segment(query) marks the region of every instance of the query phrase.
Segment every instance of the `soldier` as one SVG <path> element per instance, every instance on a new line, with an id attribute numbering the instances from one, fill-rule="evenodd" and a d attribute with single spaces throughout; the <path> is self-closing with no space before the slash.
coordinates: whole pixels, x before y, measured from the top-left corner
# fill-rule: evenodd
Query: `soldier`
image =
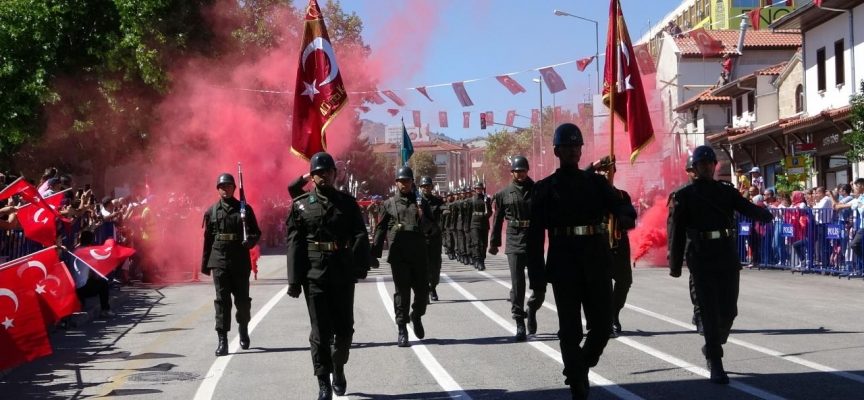
<path id="1" fill-rule="evenodd" d="M 379 213 L 380 209 L 380 205 L 379 200 L 373 199 L 367 207 L 367 211 L 369 220 L 369 231 L 374 232 L 377 226 Z"/>
<path id="2" fill-rule="evenodd" d="M 431 177 L 427 176 L 421 177 L 420 186 L 421 194 L 425 204 L 427 204 L 432 212 L 431 217 L 439 228 L 429 233 L 426 238 L 427 244 L 427 250 L 429 291 L 430 301 L 438 301 L 438 295 L 436 289 L 440 281 L 440 275 L 442 263 L 442 235 L 441 224 L 442 214 L 445 208 L 444 202 L 438 197 L 432 194 L 434 185 Z"/>
<path id="3" fill-rule="evenodd" d="M 287 255 L 288 277 L 288 295 L 296 299 L 303 292 L 306 302 L 311 324 L 310 343 L 314 373 L 317 377 L 320 391 L 318 399 L 331 399 L 333 391 L 340 396 L 344 395 L 347 385 L 344 368 L 349 358 L 349 350 L 352 342 L 354 321 L 353 312 L 355 285 L 358 279 L 365 279 L 368 271 L 369 248 L 368 233 L 362 219 L 361 210 L 354 197 L 336 190 L 333 185 L 336 175 L 336 167 L 333 158 L 325 152 L 314 154 L 310 161 L 310 171 L 314 185 L 313 189 L 295 198 L 286 222 L 288 228 Z M 330 373 L 333 377 L 331 386 Z"/>
<path id="4" fill-rule="evenodd" d="M 251 272 L 250 250 L 257 244 L 261 234 L 252 206 L 246 205 L 246 234 L 244 239 L 243 225 L 240 214 L 240 201 L 233 196 L 237 186 L 232 174 L 224 173 L 218 177 L 217 184 L 220 199 L 205 212 L 203 222 L 205 230 L 201 273 L 210 276 L 212 271 L 216 295 L 214 303 L 216 315 L 216 330 L 218 338 L 218 344 L 215 354 L 221 356 L 228 354 L 227 334 L 230 330 L 231 322 L 232 294 L 236 308 L 236 320 L 239 326 L 240 345 L 243 350 L 248 349 L 250 344 L 248 325 L 251 318 L 251 299 L 249 295 L 249 280 Z"/>
<path id="5" fill-rule="evenodd" d="M 667 221 L 667 233 L 672 231 L 672 209 L 674 205 L 673 201 L 675 193 L 688 185 L 692 184 L 696 177 L 695 171 L 693 167 L 693 157 L 689 156 L 687 159 L 685 169 L 688 176 L 688 182 L 670 193 L 667 203 L 667 207 L 669 210 Z M 688 280 L 691 303 L 693 307 L 693 316 L 690 322 L 697 327 L 697 331 L 700 335 L 704 335 L 704 329 L 702 324 L 701 315 L 692 274 L 690 274 Z M 671 236 L 667 236 L 667 248 L 671 241 Z M 669 259 L 668 248 L 667 250 L 667 260 Z"/>
<path id="6" fill-rule="evenodd" d="M 463 238 L 464 242 L 463 247 L 465 251 L 464 264 L 476 266 L 476 260 L 473 251 L 473 239 L 470 228 L 473 217 L 473 208 L 471 204 L 472 198 L 472 189 L 465 187 L 463 190 L 462 215 L 463 216 L 462 223 Z"/>
<path id="7" fill-rule="evenodd" d="M 488 241 L 490 226 L 489 220 L 492 214 L 492 205 L 491 198 L 485 194 L 485 183 L 477 181 L 474 185 L 475 196 L 470 199 L 471 215 L 470 231 L 472 244 L 471 250 L 471 254 L 474 260 L 474 267 L 479 271 L 485 270 L 485 259 L 488 246 Z"/>
<path id="8" fill-rule="evenodd" d="M 670 275 L 677 278 L 681 276 L 682 265 L 686 256 L 688 268 L 692 275 L 701 313 L 705 342 L 702 351 L 706 358 L 712 384 L 729 384 L 729 379 L 722 365 L 723 350 L 721 345 L 726 343 L 737 312 L 737 301 L 739 290 L 740 264 L 735 235 L 735 211 L 756 221 L 771 222 L 773 218 L 768 210 L 751 203 L 742 197 L 731 183 L 713 179 L 718 160 L 714 151 L 710 146 L 698 146 L 693 153 L 693 164 L 697 177 L 693 183 L 674 193 L 669 248 Z"/>
<path id="9" fill-rule="evenodd" d="M 375 232 L 372 250 L 373 257 L 381 258 L 385 237 L 390 245 L 387 260 L 391 267 L 395 289 L 394 294 L 394 312 L 398 330 L 397 343 L 399 347 L 409 347 L 406 325 L 410 318 L 415 335 L 420 339 L 425 338 L 425 331 L 421 319 L 427 309 L 429 288 L 426 236 L 432 234 L 438 229 L 431 217 L 432 213 L 427 204 L 423 203 L 413 188 L 414 177 L 412 169 L 404 165 L 397 170 L 396 179 L 397 193 L 383 203 L 381 211 L 381 220 Z M 408 313 L 412 289 L 414 293 L 414 300 L 411 313 Z"/>
<path id="10" fill-rule="evenodd" d="M 524 311 L 525 297 L 525 269 L 528 268 L 529 280 L 538 272 L 528 263 L 526 247 L 527 232 L 531 210 L 531 197 L 535 182 L 528 176 L 529 166 L 528 159 L 521 155 L 513 158 L 511 164 L 510 169 L 513 180 L 510 185 L 498 192 L 493 197 L 495 208 L 489 253 L 493 255 L 497 254 L 502 243 L 501 237 L 504 219 L 507 219 L 507 240 L 505 252 L 510 269 L 511 283 L 510 297 L 512 318 L 516 321 L 517 327 L 515 339 L 519 341 L 527 340 L 525 319 L 527 316 L 528 322 L 527 333 L 534 335 L 537 329 L 536 312 L 542 305 L 545 299 L 545 291 L 533 291 L 528 301 L 528 313 Z"/>
<path id="11" fill-rule="evenodd" d="M 537 183 L 532 194 L 531 215 L 527 240 L 528 264 L 542 272 L 531 278 L 530 287 L 536 292 L 545 292 L 546 276 L 552 285 L 559 321 L 559 338 L 564 368 L 565 384 L 569 385 L 574 399 L 588 398 L 588 370 L 597 364 L 610 336 L 612 328 L 612 299 L 611 260 L 608 237 L 603 220 L 610 213 L 616 217 L 622 229 L 632 229 L 635 224 L 636 212 L 603 177 L 580 170 L 578 166 L 582 152 L 583 140 L 581 130 L 573 123 L 564 123 L 555 130 L 553 141 L 555 156 L 559 159 L 560 167 L 553 174 Z M 583 307 L 589 328 L 584 345 L 580 347 L 583 337 L 580 314 Z M 544 244 L 547 230 L 550 238 L 544 271 Z"/>
<path id="12" fill-rule="evenodd" d="M 461 263 L 466 264 L 467 251 L 465 246 L 466 242 L 465 233 L 463 228 L 465 219 L 464 202 L 465 195 L 462 187 L 458 191 L 458 197 L 451 206 L 450 210 L 454 215 L 453 227 L 457 259 Z"/>
<path id="13" fill-rule="evenodd" d="M 452 236 L 453 235 L 452 228 L 452 221 L 454 215 L 450 209 L 454 200 L 453 192 L 447 192 L 445 198 L 445 204 L 442 213 L 442 218 L 441 222 L 443 242 L 444 250 L 447 255 L 449 260 L 455 259 L 454 246 L 455 242 Z"/>

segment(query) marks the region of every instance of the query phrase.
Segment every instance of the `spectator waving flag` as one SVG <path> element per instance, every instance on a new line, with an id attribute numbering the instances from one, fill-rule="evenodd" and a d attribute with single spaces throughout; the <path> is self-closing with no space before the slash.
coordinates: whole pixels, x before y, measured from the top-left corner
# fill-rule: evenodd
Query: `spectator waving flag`
<path id="1" fill-rule="evenodd" d="M 15 195 L 20 195 L 23 200 L 27 203 L 36 204 L 41 208 L 48 210 L 57 217 L 61 216 L 58 211 L 48 206 L 36 188 L 22 178 L 19 178 L 0 192 L 0 200 L 4 200 Z"/>
<path id="2" fill-rule="evenodd" d="M 0 355 L 0 370 L 5 370 L 52 353 L 44 321 L 42 317 L 37 296 L 34 290 L 17 277 L 15 268 L 7 267 L 11 262 L 0 266 Z"/>
<path id="3" fill-rule="evenodd" d="M 73 254 L 78 259 L 83 262 L 99 275 L 104 278 L 111 272 L 137 252 L 131 248 L 117 245 L 113 239 L 108 238 L 103 245 L 83 247 L 76 249 Z"/>
<path id="4" fill-rule="evenodd" d="M 62 318 L 80 310 L 80 303 L 75 292 L 75 285 L 67 268 L 58 258 L 56 247 L 53 246 L 4 264 L 0 268 L 0 285 L 4 284 L 9 280 L 17 280 L 17 282 L 35 293 L 45 325 L 55 323 Z"/>

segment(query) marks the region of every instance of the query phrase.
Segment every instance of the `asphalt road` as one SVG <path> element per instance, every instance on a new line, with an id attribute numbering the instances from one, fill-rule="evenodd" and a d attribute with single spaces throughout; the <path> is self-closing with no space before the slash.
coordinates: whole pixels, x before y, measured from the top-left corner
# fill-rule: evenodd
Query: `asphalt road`
<path id="1" fill-rule="evenodd" d="M 823 399 L 864 398 L 864 330 L 862 326 L 864 281 L 818 276 L 803 276 L 777 271 L 743 271 L 739 311 L 724 361 L 733 383 L 727 387 L 709 384 L 700 347 L 703 340 L 689 323 L 691 315 L 686 278 L 671 279 L 664 268 L 635 268 L 633 289 L 621 317 L 625 334 L 611 341 L 591 377 L 593 399 L 688 399 Z M 215 358 L 216 335 L 213 330 L 213 288 L 211 282 L 135 288 L 115 319 L 94 321 L 80 330 L 58 331 L 51 338 L 56 353 L 18 368 L 0 383 L 0 399 L 36 399 L 108 397 L 131 399 L 315 399 L 318 393 L 308 348 L 309 321 L 304 300 L 286 297 L 284 256 L 272 255 L 261 258 L 259 280 L 252 282 L 253 312 L 250 350 L 239 350 L 235 330 L 231 332 L 231 356 Z M 508 310 L 509 275 L 504 255 L 488 258 L 485 273 L 445 260 L 439 301 L 430 305 L 425 319 L 426 339 L 419 341 L 412 337 L 412 348 L 396 348 L 396 328 L 392 316 L 392 281 L 386 262 L 357 285 L 355 297 L 355 337 L 347 369 L 349 399 L 568 399 L 569 391 L 563 384 L 562 367 L 557 337 L 557 317 L 550 289 L 546 305 L 538 314 L 539 333 L 521 344 L 511 340 L 516 328 Z"/>

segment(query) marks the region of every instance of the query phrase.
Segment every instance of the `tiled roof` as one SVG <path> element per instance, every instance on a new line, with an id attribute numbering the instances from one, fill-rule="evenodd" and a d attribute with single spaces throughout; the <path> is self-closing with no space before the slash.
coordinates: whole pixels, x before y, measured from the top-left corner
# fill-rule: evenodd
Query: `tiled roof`
<path id="1" fill-rule="evenodd" d="M 851 104 L 840 108 L 824 110 L 815 115 L 793 121 L 783 126 L 785 133 L 795 132 L 815 126 L 825 121 L 832 122 L 839 122 L 848 119 L 851 112 Z"/>
<path id="2" fill-rule="evenodd" d="M 744 41 L 744 49 L 749 50 L 796 49 L 802 45 L 802 36 L 799 30 L 772 31 L 766 30 L 760 30 L 758 31 L 748 31 L 745 36 Z M 712 30 L 707 32 L 713 39 L 721 41 L 723 45 L 723 49 L 720 54 L 713 56 L 717 58 L 726 53 L 737 53 L 737 45 L 740 34 L 740 30 Z M 683 35 L 674 39 L 678 48 L 679 48 L 683 57 L 702 57 L 697 46 L 696 46 L 694 38 Z"/>
<path id="3" fill-rule="evenodd" d="M 783 71 L 788 63 L 788 61 L 783 61 L 781 63 L 755 71 L 754 74 L 761 76 L 780 75 Z"/>
<path id="4" fill-rule="evenodd" d="M 674 111 L 678 112 L 682 112 L 698 104 L 726 104 L 731 101 L 731 97 L 727 96 L 716 96 L 710 95 L 714 88 L 709 88 L 694 96 L 678 106 Z"/>
<path id="5" fill-rule="evenodd" d="M 721 141 L 727 137 L 728 136 L 727 132 L 724 131 L 719 133 L 707 136 L 706 139 L 709 143 L 716 143 Z"/>

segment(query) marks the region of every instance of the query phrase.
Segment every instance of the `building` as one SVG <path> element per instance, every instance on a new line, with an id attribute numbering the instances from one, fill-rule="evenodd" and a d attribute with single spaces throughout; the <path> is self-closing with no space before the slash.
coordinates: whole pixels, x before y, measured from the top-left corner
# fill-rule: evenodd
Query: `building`
<path id="1" fill-rule="evenodd" d="M 470 148 L 436 140 L 412 143 L 415 152 L 430 152 L 433 156 L 439 172 L 433 177 L 433 181 L 443 190 L 447 189 L 451 182 L 470 181 L 474 171 L 472 167 L 474 160 L 472 151 L 479 149 L 480 153 L 480 161 L 482 166 L 482 148 Z M 399 143 L 382 143 L 372 146 L 373 153 L 385 155 L 392 160 L 392 165 L 398 165 L 399 151 L 400 147 Z"/>

